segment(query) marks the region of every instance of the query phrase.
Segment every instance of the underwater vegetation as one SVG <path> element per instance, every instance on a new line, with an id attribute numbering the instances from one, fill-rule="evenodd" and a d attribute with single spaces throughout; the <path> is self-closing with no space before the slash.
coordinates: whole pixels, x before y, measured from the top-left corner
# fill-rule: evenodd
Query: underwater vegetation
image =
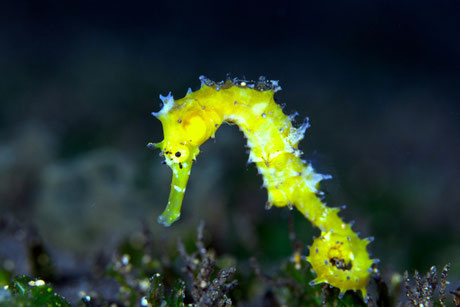
<path id="1" fill-rule="evenodd" d="M 412 282 L 407 270 L 404 274 L 404 282 L 397 273 L 391 282 L 384 281 L 379 274 L 374 274 L 369 285 L 371 299 L 366 303 L 354 292 L 348 292 L 342 297 L 338 299 L 339 289 L 326 285 L 311 287 L 309 284 L 314 275 L 305 257 L 299 256 L 299 251 L 294 251 L 292 257 L 284 259 L 276 269 L 268 271 L 253 257 L 249 263 L 235 263 L 234 259 L 217 254 L 206 242 L 209 235 L 203 222 L 199 225 L 195 239 L 185 242 L 178 240 L 176 247 L 170 250 L 162 250 L 162 243 L 145 226 L 137 241 L 127 240 L 121 243 L 110 260 L 95 265 L 91 274 L 83 283 L 95 287 L 88 291 L 79 291 L 71 301 L 59 294 L 63 284 L 72 282 L 72 278 L 50 274 L 53 261 L 45 262 L 36 261 L 49 255 L 41 244 L 41 257 L 31 257 L 30 262 L 45 278 L 33 278 L 23 275 L 13 276 L 11 270 L 4 267 L 0 270 L 0 306 L 187 306 L 230 306 L 236 303 L 246 306 L 391 306 L 448 306 L 450 295 L 454 305 L 458 305 L 459 291 L 447 292 L 449 266 L 445 265 L 438 277 L 437 268 L 433 266 L 424 277 L 415 271 Z M 3 219 L 1 232 L 10 231 L 12 226 L 10 221 Z M 27 248 L 37 249 L 36 245 Z M 75 284 L 72 290 L 77 292 Z"/>

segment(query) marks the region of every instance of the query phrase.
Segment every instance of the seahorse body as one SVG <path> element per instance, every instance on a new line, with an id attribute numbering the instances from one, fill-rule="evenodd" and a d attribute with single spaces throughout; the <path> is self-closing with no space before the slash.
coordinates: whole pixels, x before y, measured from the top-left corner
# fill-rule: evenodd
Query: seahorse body
<path id="1" fill-rule="evenodd" d="M 338 215 L 339 209 L 327 207 L 318 196 L 322 193 L 318 191 L 319 181 L 331 177 L 315 173 L 311 165 L 300 159 L 301 153 L 297 144 L 303 139 L 305 131 L 309 126 L 308 119 L 298 129 L 292 125 L 293 117 L 284 114 L 281 107 L 273 101 L 275 92 L 281 89 L 276 81 L 268 81 L 262 77 L 256 82 L 235 79 L 217 83 L 201 76 L 202 87 L 193 93 L 190 89 L 184 98 L 175 101 L 170 93 L 167 97 L 160 96 L 164 104 L 163 108 L 157 113 L 151 113 L 162 122 L 164 133 L 164 140 L 158 144 L 149 143 L 149 146 L 161 149 L 166 162 L 173 172 L 171 190 L 167 207 L 158 220 L 162 225 L 169 226 L 179 218 L 181 205 L 193 162 L 199 153 L 199 146 L 212 137 L 223 122 L 236 124 L 244 134 L 250 149 L 249 162 L 254 162 L 258 170 L 263 176 L 263 183 L 268 192 L 268 204 L 280 207 L 294 206 L 321 231 L 321 236 L 314 240 L 307 258 L 318 277 L 310 283 L 313 285 L 325 282 L 340 289 L 342 295 L 348 290 L 360 290 L 367 300 L 366 286 L 369 280 L 371 267 L 374 261 L 370 259 L 366 247 L 370 243 L 371 239 L 360 239 L 347 223 L 343 222 Z"/>

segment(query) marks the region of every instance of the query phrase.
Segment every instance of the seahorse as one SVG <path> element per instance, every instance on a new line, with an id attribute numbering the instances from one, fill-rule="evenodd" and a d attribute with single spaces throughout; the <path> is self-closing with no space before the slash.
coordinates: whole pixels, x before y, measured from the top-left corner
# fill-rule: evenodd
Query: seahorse
<path id="1" fill-rule="evenodd" d="M 340 289 L 340 297 L 348 290 L 360 290 L 365 301 L 368 301 L 366 288 L 372 271 L 371 266 L 376 260 L 371 260 L 366 248 L 373 238 L 360 239 L 349 224 L 344 222 L 338 215 L 340 209 L 326 206 L 322 201 L 322 192 L 318 190 L 320 181 L 331 177 L 315 172 L 312 165 L 301 159 L 302 153 L 298 146 L 310 124 L 307 118 L 298 128 L 293 125 L 294 117 L 299 114 L 288 115 L 284 114 L 281 106 L 275 102 L 274 96 L 281 88 L 278 82 L 261 77 L 256 82 L 236 78 L 215 82 L 201 75 L 201 88 L 195 91 L 189 90 L 184 98 L 175 100 L 170 92 L 167 97 L 160 95 L 163 105 L 160 111 L 151 113 L 163 123 L 164 140 L 158 143 L 149 143 L 147 147 L 160 149 L 165 158 L 165 162 L 173 171 L 171 189 L 167 205 L 158 222 L 168 227 L 180 217 L 180 211 L 192 165 L 200 152 L 199 147 L 210 138 L 214 138 L 216 130 L 224 123 L 236 124 L 244 134 L 250 151 L 248 162 L 254 162 L 259 172 L 263 177 L 263 186 L 268 190 L 268 206 L 287 207 L 295 206 L 312 224 L 320 229 L 321 234 L 311 245 L 307 259 L 317 276 L 309 285 L 326 283 Z"/>

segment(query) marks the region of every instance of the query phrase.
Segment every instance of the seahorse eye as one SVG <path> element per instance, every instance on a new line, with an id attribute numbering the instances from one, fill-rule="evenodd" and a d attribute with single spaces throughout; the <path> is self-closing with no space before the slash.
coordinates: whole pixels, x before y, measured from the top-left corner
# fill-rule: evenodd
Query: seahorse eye
<path id="1" fill-rule="evenodd" d="M 179 145 L 176 147 L 172 147 L 168 150 L 165 152 L 173 162 L 178 163 L 179 163 L 183 162 L 189 158 L 189 156 L 190 152 L 188 147 L 183 145 Z"/>

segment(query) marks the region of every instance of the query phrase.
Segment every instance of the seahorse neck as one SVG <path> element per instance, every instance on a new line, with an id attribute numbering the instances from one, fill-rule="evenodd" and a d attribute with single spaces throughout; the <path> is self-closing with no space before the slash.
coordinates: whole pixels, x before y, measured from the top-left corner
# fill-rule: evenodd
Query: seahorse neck
<path id="1" fill-rule="evenodd" d="M 223 121 L 236 124 L 244 134 L 250 151 L 248 162 L 254 162 L 264 181 L 263 185 L 268 191 L 268 204 L 280 207 L 285 206 L 295 206 L 303 214 L 317 227 L 326 232 L 332 231 L 345 233 L 349 233 L 350 225 L 344 223 L 338 215 L 339 209 L 327 207 L 321 200 L 317 188 L 319 182 L 327 177 L 314 171 L 311 165 L 299 159 L 301 152 L 298 148 L 298 143 L 302 138 L 308 123 L 304 126 L 299 128 L 293 127 L 289 116 L 284 114 L 280 106 L 273 101 L 273 93 L 250 91 L 245 91 L 228 89 L 220 91 L 220 97 L 224 102 L 221 109 Z"/>
<path id="2" fill-rule="evenodd" d="M 301 153 L 297 147 L 298 142 L 302 139 L 306 126 L 299 128 L 294 128 L 291 123 L 292 118 L 284 114 L 280 106 L 274 102 L 272 91 L 261 92 L 248 89 L 247 91 L 229 88 L 218 94 L 222 102 L 220 110 L 223 121 L 236 124 L 245 135 L 249 149 L 249 162 L 254 162 L 264 179 L 264 185 L 267 189 L 269 194 L 269 204 L 277 206 L 284 206 L 294 204 L 298 201 L 293 193 L 309 171 L 299 158 Z"/>

